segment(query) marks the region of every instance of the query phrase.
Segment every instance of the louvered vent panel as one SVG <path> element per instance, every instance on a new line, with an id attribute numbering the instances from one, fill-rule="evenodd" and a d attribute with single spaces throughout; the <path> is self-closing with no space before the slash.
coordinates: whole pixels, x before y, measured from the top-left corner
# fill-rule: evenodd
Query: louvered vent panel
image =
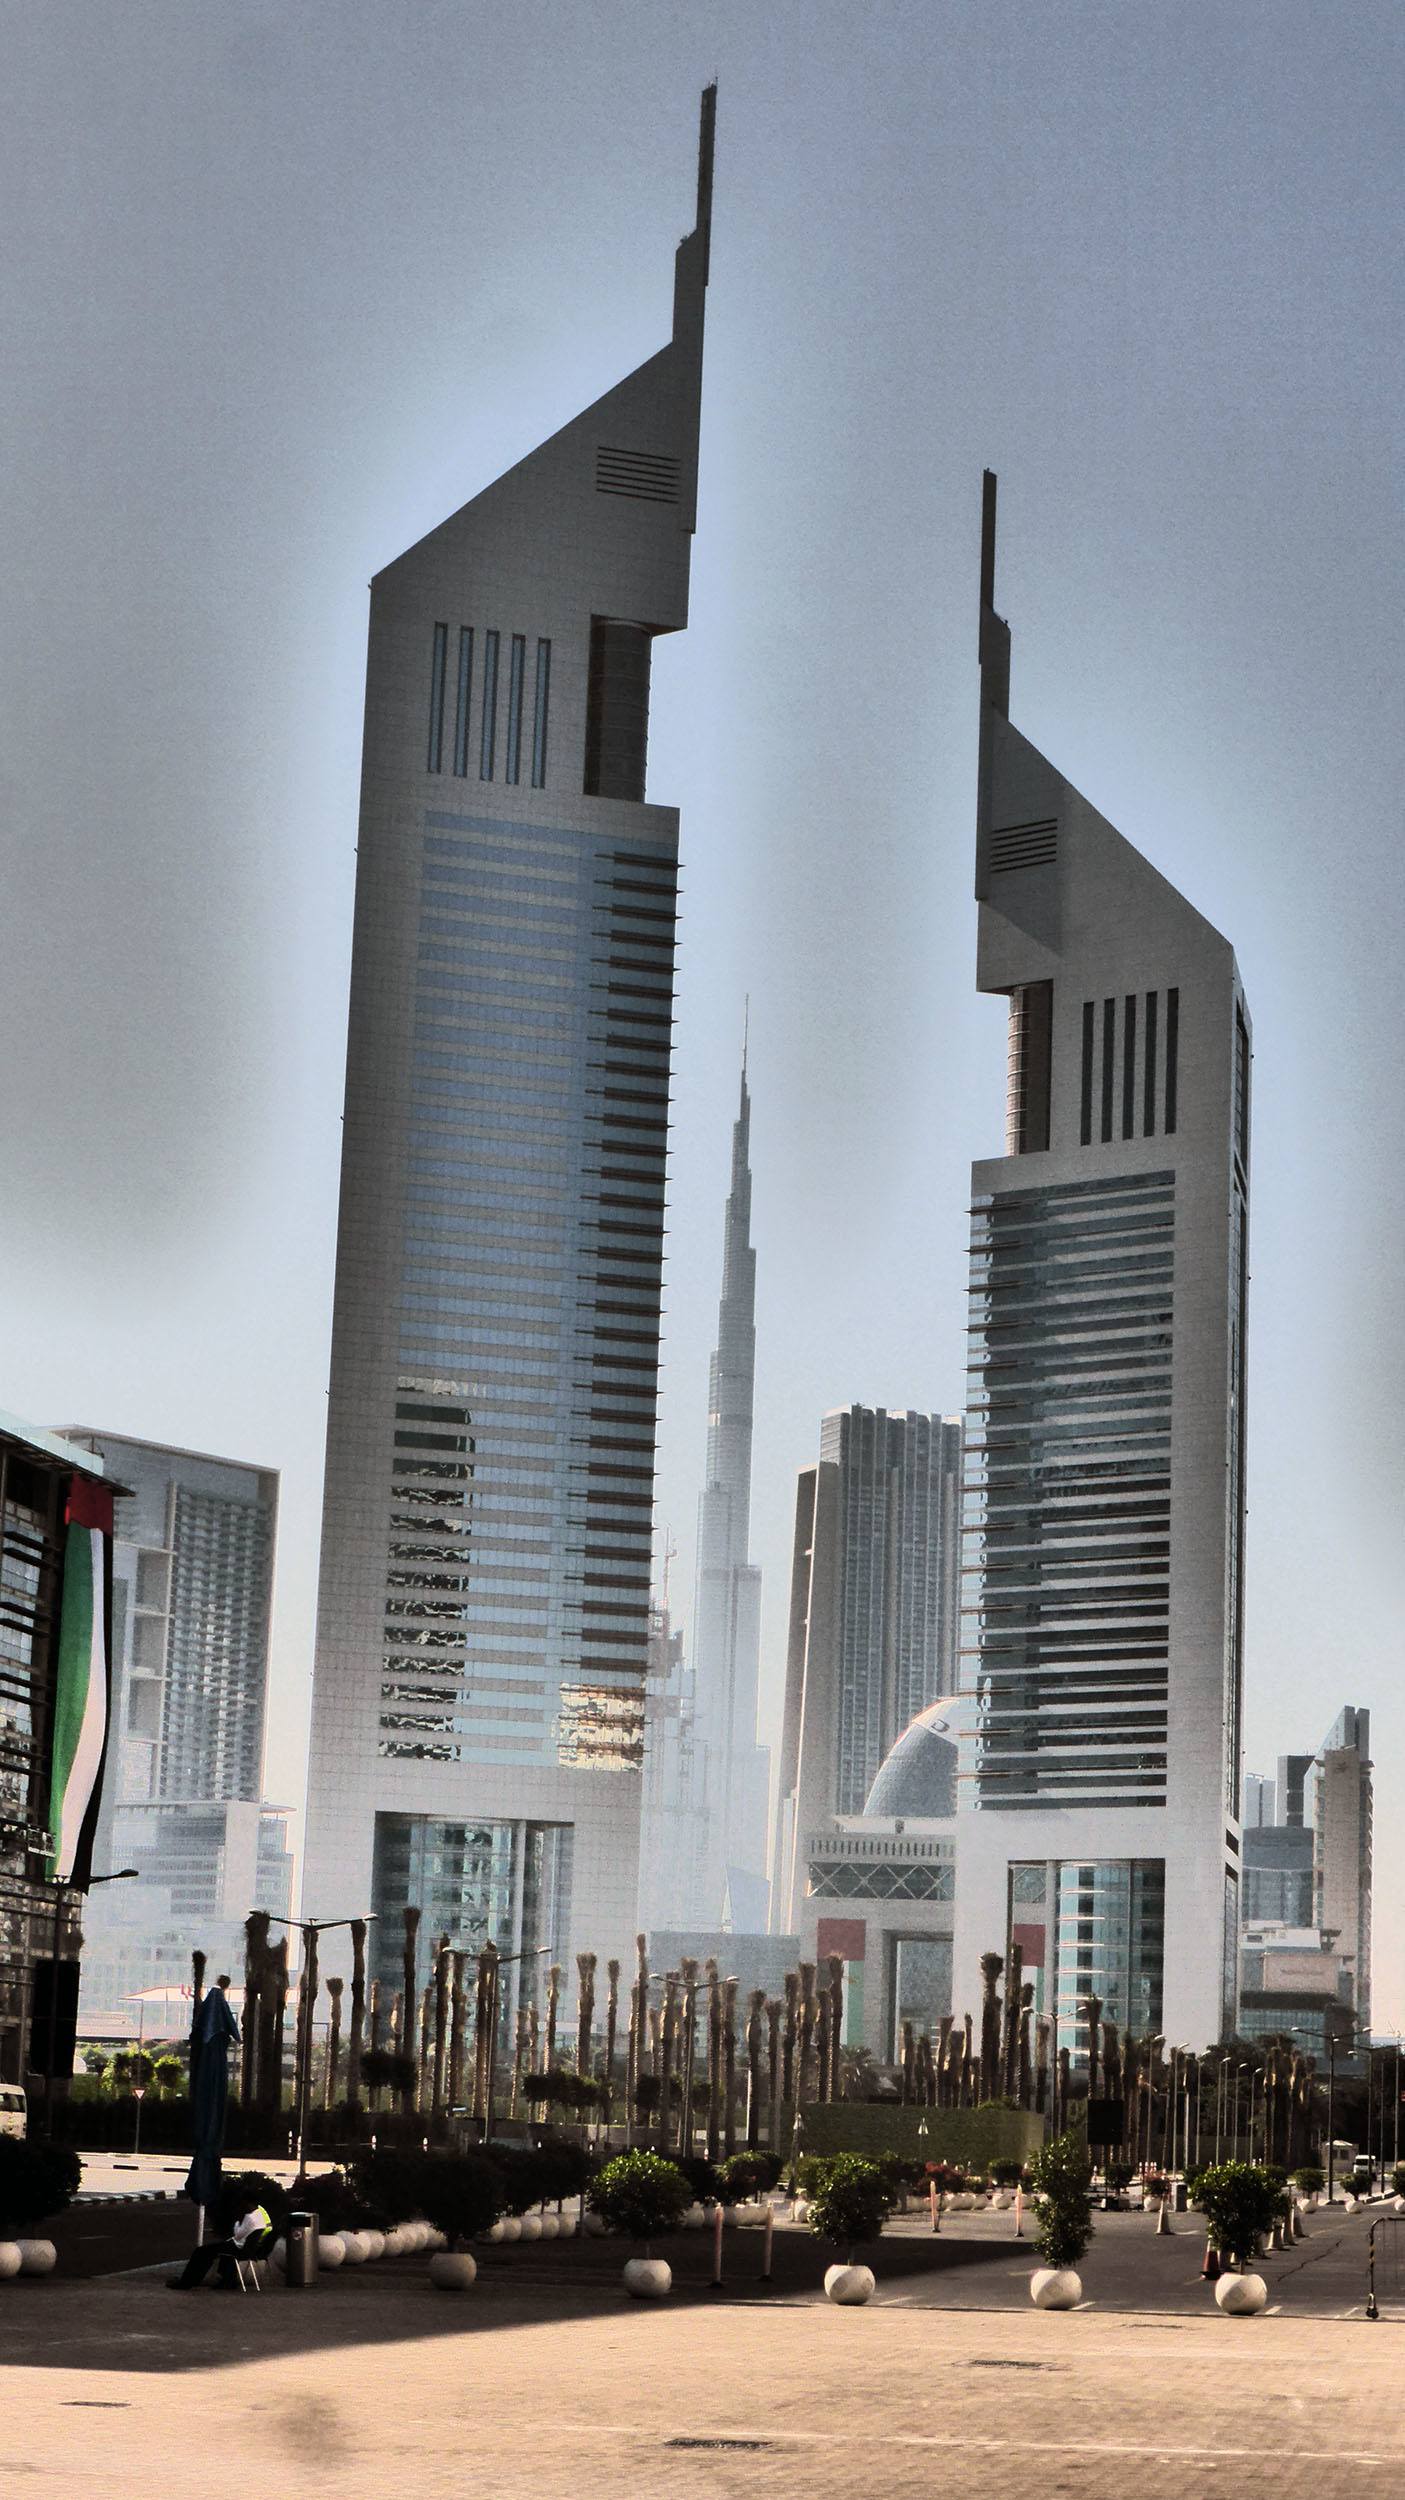
<path id="1" fill-rule="evenodd" d="M 676 504 L 679 500 L 679 462 L 672 456 L 603 446 L 597 448 L 596 488 L 599 492 L 662 503 Z"/>
<path id="2" fill-rule="evenodd" d="M 996 829 L 991 832 L 989 851 L 990 872 L 994 874 L 1053 864 L 1057 861 L 1057 821 L 1052 819 Z"/>

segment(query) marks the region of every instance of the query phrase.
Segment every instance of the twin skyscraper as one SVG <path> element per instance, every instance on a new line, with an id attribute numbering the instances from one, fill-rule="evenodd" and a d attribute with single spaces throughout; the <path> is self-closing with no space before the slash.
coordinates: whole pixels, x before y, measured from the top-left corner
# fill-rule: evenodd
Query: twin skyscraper
<path id="1" fill-rule="evenodd" d="M 374 1910 L 380 1975 L 399 1973 L 401 1905 L 469 1952 L 492 1936 L 517 1974 L 584 1949 L 625 1958 L 635 1926 L 651 1620 L 651 1550 L 678 869 L 678 816 L 644 795 L 652 638 L 686 625 L 711 216 L 714 91 L 704 95 L 695 228 L 677 249 L 672 337 L 656 356 L 376 577 L 372 592 L 304 1902 L 328 1921 Z M 959 1426 L 928 1417 L 836 1418 L 810 1490 L 816 1533 L 837 1503 L 839 1471 L 893 1487 L 891 1426 L 905 1428 L 905 1487 L 943 1555 L 920 1601 L 967 1686 L 954 1935 L 957 1998 L 970 1999 L 978 1953 L 1019 1935 L 1041 2007 L 1096 1991 L 1141 2025 L 1212 2039 L 1231 1999 L 1238 1818 L 1248 1021 L 1228 946 L 1008 723 L 1008 633 L 995 613 L 993 480 L 982 565 L 979 986 L 1011 998 L 1008 1152 L 976 1168 L 966 1625 L 958 1636 Z M 806 1891 L 800 1719 L 830 1669 L 794 1649 L 774 1847 L 758 1743 L 759 1579 L 749 1548 L 755 1289 L 745 1069 L 728 1201 L 692 1644 L 694 1766 L 706 1788 L 704 1893 L 748 1926 L 770 1878 L 781 1920 Z M 892 1638 L 872 1672 L 844 1682 L 843 1775 L 822 1811 L 859 1812 L 891 1747 L 950 1675 L 902 1647 L 913 1627 L 890 1589 Z M 814 1587 L 840 1586 L 834 1540 Z"/>

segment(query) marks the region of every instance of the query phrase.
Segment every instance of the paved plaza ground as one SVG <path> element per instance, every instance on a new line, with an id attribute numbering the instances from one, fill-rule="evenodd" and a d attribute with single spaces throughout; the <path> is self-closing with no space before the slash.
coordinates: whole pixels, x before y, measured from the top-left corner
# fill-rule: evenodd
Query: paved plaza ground
<path id="1" fill-rule="evenodd" d="M 1009 2216 L 957 2217 L 936 2239 L 918 2216 L 895 2224 L 871 2253 L 880 2288 L 866 2310 L 833 2310 L 819 2293 L 825 2253 L 805 2232 L 777 2232 L 774 2283 L 760 2283 L 761 2234 L 728 2231 L 723 2290 L 709 2287 L 710 2241 L 690 2234 L 671 2244 L 679 2288 L 668 2304 L 634 2305 L 619 2290 L 620 2244 L 579 2240 L 483 2250 L 476 2289 L 457 2299 L 433 2291 L 420 2258 L 326 2275 L 308 2292 L 171 2297 L 166 2260 L 189 2244 L 189 2216 L 179 2206 L 76 2207 L 60 2227 L 64 2273 L 0 2286 L 0 2453 L 5 2491 L 42 2490 L 54 2500 L 132 2500 L 229 2490 L 355 2495 L 610 2495 L 769 2494 L 803 2484 L 805 2499 L 982 2486 L 993 2475 L 1044 2500 L 1171 2500 L 1213 2491 L 1350 2500 L 1405 2488 L 1405 2285 L 1389 2270 L 1379 2325 L 1363 2320 L 1367 2218 L 1313 2216 L 1311 2238 L 1265 2265 L 1273 2308 L 1258 2321 L 1223 2319 L 1199 2273 L 1204 2244 L 1189 2216 L 1165 2239 L 1142 2216 L 1104 2216 L 1083 2268 L 1087 2306 L 1070 2316 L 1037 2315 L 1027 2297 L 1032 2251 L 1012 2241 Z"/>

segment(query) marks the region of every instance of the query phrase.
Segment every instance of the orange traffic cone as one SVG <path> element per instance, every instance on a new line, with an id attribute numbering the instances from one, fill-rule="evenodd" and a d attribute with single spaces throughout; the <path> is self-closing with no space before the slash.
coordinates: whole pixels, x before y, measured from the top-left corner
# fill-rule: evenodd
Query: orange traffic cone
<path id="1" fill-rule="evenodd" d="M 1206 2251 L 1202 2271 L 1202 2279 L 1209 2281 L 1217 2280 L 1222 2272 L 1220 2253 L 1214 2243 L 1212 2238 L 1207 2235 Z"/>
<path id="2" fill-rule="evenodd" d="M 1163 2198 L 1160 2206 L 1156 2228 L 1156 2235 L 1172 2235 L 1172 2228 L 1170 2220 L 1170 2197 L 1169 2192 Z"/>

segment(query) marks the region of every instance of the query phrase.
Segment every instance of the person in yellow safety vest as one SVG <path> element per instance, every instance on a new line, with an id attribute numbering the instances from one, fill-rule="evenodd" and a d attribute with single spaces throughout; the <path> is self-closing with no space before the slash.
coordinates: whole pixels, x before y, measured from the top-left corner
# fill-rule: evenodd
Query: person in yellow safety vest
<path id="1" fill-rule="evenodd" d="M 248 2247 L 251 2253 L 262 2253 L 259 2244 L 267 2245 L 272 2233 L 271 2215 L 262 2204 L 250 2207 L 236 2222 L 228 2238 L 208 2241 L 193 2251 L 181 2275 L 169 2279 L 167 2287 L 176 2290 L 194 2289 L 202 2283 L 213 2265 L 219 2264 L 217 2288 L 228 2291 L 238 2289 L 235 2259 L 238 2252 Z"/>

